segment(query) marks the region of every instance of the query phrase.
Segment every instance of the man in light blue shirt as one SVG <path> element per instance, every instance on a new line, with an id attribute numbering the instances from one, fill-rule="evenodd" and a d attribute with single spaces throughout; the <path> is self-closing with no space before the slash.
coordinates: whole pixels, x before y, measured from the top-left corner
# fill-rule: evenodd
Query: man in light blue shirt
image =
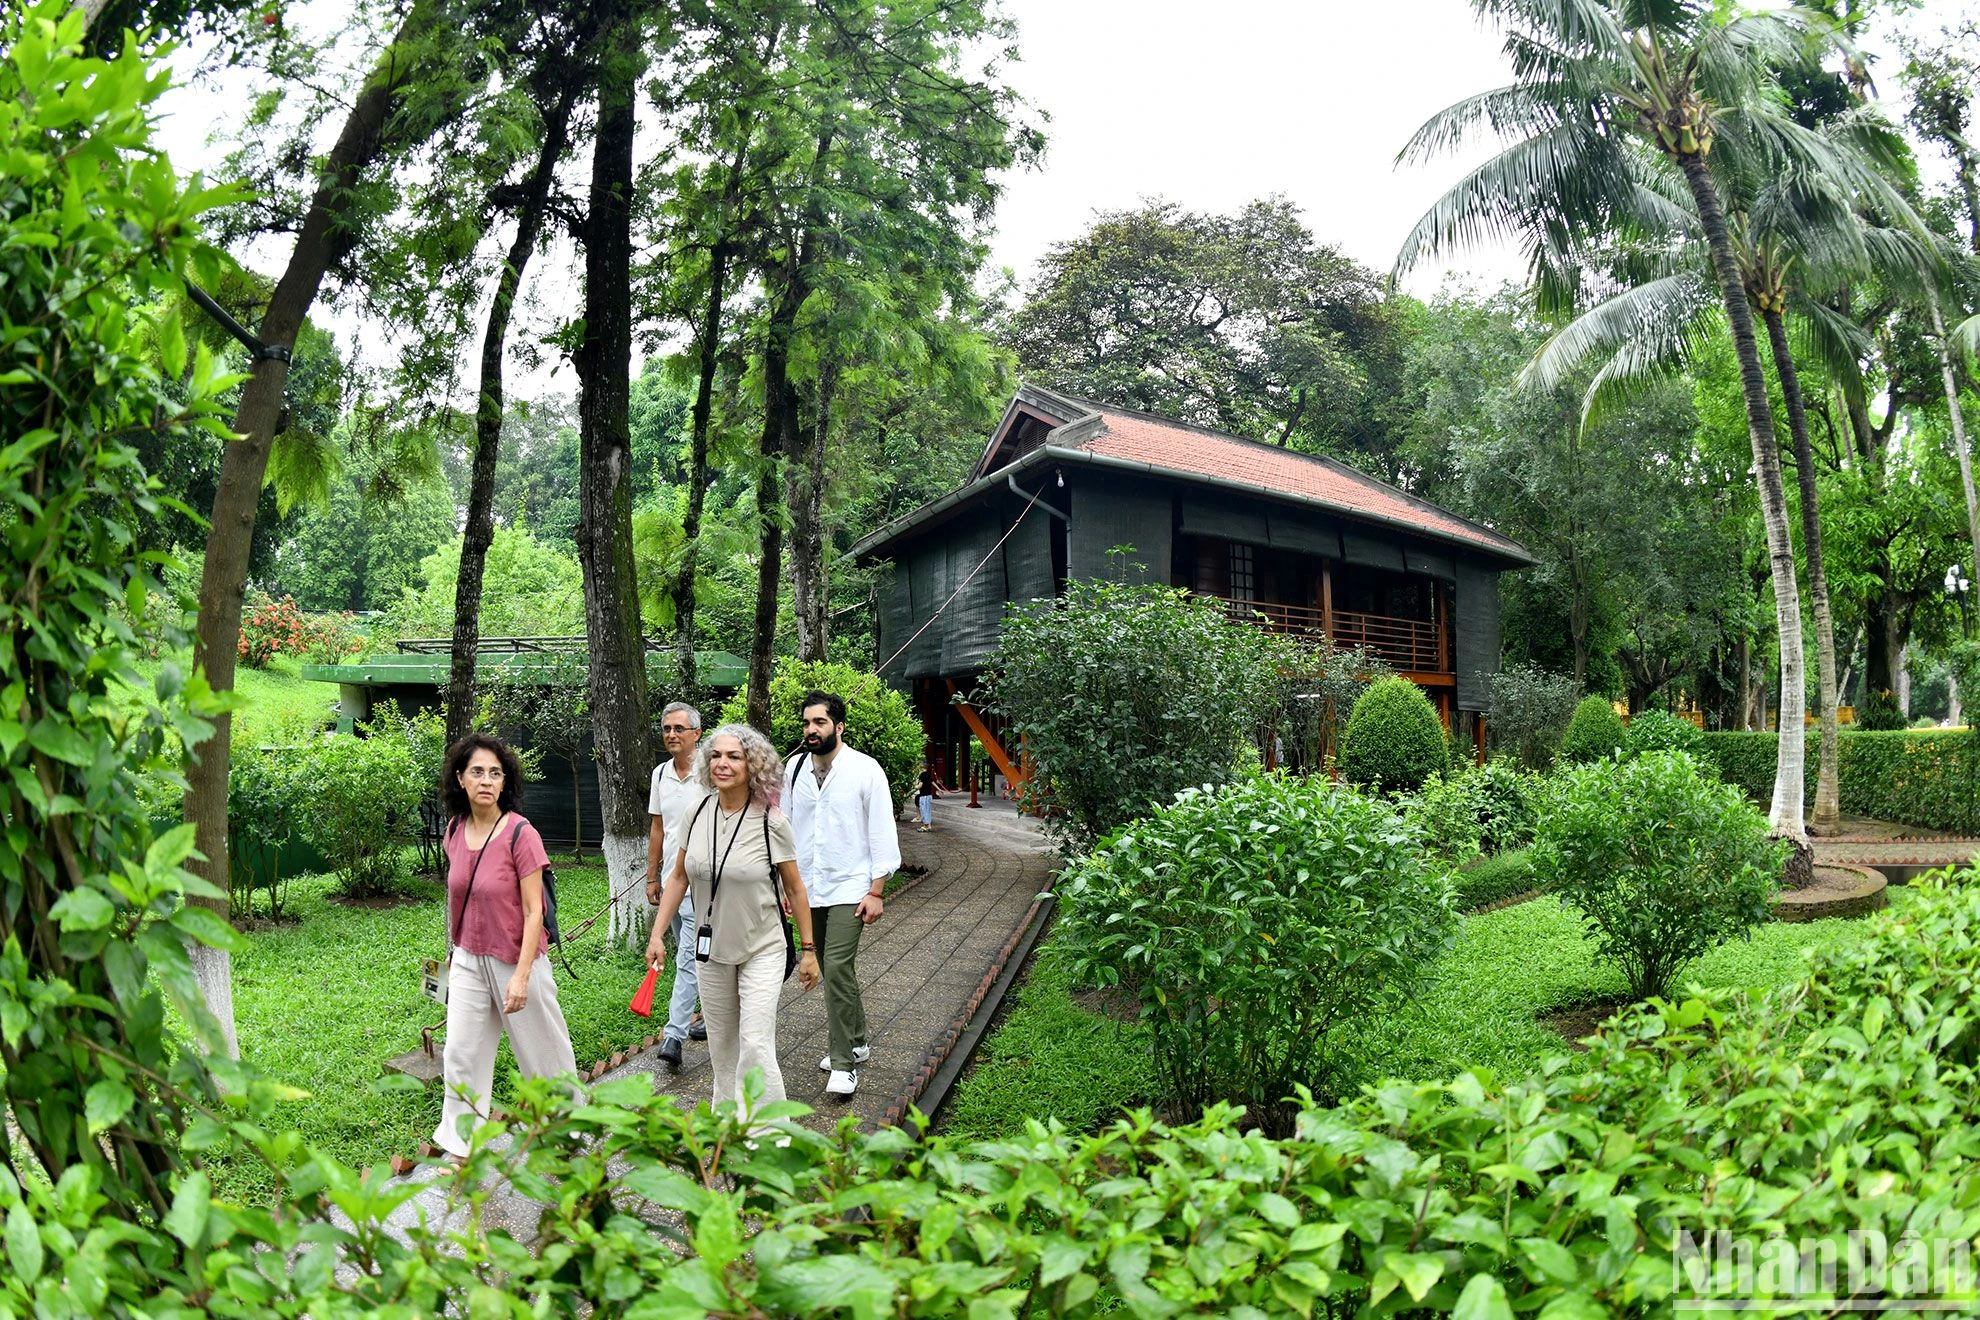
<path id="1" fill-rule="evenodd" d="M 799 870 L 808 893 L 826 998 L 830 1051 L 819 1066 L 830 1074 L 825 1091 L 836 1096 L 852 1096 L 858 1084 L 858 1066 L 870 1057 L 871 1048 L 856 967 L 860 930 L 883 916 L 885 883 L 901 864 L 893 795 L 884 771 L 873 758 L 844 744 L 845 702 L 836 695 L 813 690 L 802 699 L 804 749 L 787 763 L 784 809 L 793 825 Z"/>

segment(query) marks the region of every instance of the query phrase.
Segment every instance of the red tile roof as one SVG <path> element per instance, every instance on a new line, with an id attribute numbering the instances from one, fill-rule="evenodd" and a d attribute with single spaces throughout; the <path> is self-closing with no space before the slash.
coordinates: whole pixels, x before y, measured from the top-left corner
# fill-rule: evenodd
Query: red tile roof
<path id="1" fill-rule="evenodd" d="M 1078 439 L 1055 432 L 1046 443 L 1177 472 L 1236 482 L 1258 488 L 1261 494 L 1281 494 L 1329 505 L 1350 516 L 1359 513 L 1377 520 L 1418 528 L 1441 539 L 1465 542 L 1498 554 L 1528 558 L 1518 543 L 1336 461 L 1104 405 L 1091 404 L 1101 428 Z M 1076 422 L 1071 429 L 1084 431 Z"/>

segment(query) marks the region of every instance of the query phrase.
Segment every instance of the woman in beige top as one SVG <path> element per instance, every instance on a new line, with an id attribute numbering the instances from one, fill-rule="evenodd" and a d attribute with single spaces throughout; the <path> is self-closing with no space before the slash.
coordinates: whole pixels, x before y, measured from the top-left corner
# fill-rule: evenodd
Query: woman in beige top
<path id="1" fill-rule="evenodd" d="M 694 775 L 713 794 L 696 809 L 685 827 L 675 866 L 662 893 L 647 951 L 649 966 L 665 969 L 664 936 L 691 885 L 697 928 L 679 956 L 697 958 L 702 1006 L 713 1069 L 713 1103 L 741 1102 L 741 1080 L 753 1067 L 763 1071 L 765 1104 L 786 1098 L 776 1048 L 776 1016 L 784 973 L 786 948 L 775 868 L 798 933 L 798 982 L 808 992 L 819 980 L 808 900 L 797 866 L 790 822 L 778 808 L 780 761 L 766 738 L 750 726 L 729 723 L 701 742 Z"/>

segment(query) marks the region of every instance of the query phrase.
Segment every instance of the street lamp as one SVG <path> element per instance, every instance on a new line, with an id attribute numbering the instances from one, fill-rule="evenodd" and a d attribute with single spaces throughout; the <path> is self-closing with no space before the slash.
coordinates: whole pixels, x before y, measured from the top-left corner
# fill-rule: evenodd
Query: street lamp
<path id="1" fill-rule="evenodd" d="M 1946 590 L 1955 596 L 1959 603 L 1962 619 L 1962 637 L 1971 637 L 1970 608 L 1972 583 L 1960 565 L 1956 564 L 1948 568 L 1944 581 Z"/>

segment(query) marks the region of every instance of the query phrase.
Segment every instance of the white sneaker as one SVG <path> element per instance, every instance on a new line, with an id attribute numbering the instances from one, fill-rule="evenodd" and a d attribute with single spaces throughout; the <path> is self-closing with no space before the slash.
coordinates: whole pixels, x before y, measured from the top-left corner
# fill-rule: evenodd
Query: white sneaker
<path id="1" fill-rule="evenodd" d="M 839 1096 L 850 1096 L 855 1092 L 858 1082 L 858 1071 L 832 1071 L 824 1088 L 828 1094 Z"/>
<path id="2" fill-rule="evenodd" d="M 853 1060 L 855 1064 L 867 1062 L 871 1055 L 871 1046 L 855 1046 L 852 1051 Z M 829 1054 L 821 1059 L 818 1070 L 829 1072 L 833 1071 L 831 1058 Z"/>

